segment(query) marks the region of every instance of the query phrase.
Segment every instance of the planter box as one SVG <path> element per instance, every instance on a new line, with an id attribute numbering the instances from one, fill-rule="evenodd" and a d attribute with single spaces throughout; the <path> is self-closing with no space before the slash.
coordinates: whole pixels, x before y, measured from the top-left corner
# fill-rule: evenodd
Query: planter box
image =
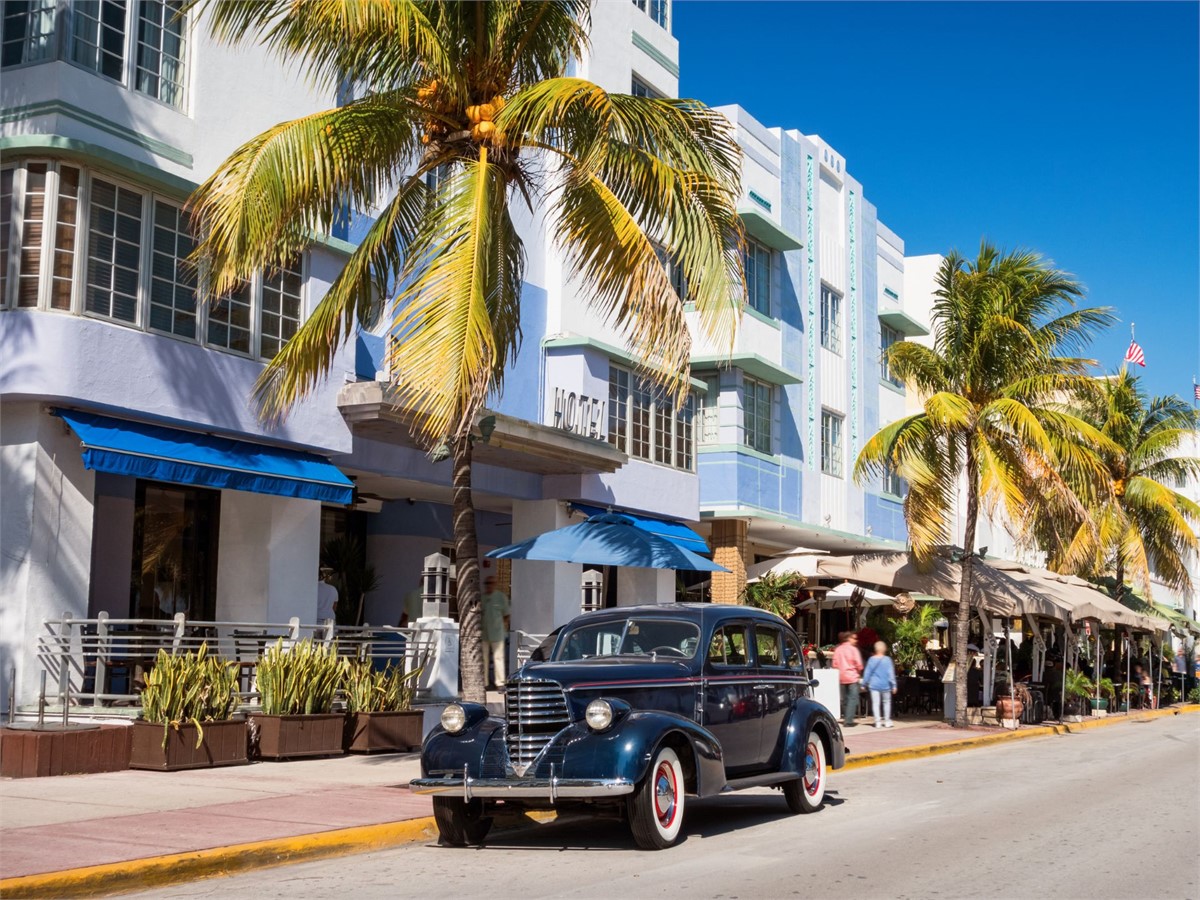
<path id="1" fill-rule="evenodd" d="M 1092 711 L 1107 711 L 1108 707 L 1108 700 L 1103 698 L 1099 699 L 1095 698 L 1089 698 L 1089 706 Z"/>
<path id="2" fill-rule="evenodd" d="M 242 718 L 226 721 L 216 721 L 202 724 L 203 741 L 196 747 L 197 732 L 195 724 L 184 724 L 178 729 L 167 726 L 167 744 L 163 747 L 163 726 L 140 720 L 133 723 L 130 768 L 169 771 L 248 764 L 247 722 Z"/>
<path id="3" fill-rule="evenodd" d="M 424 710 L 407 710 L 402 711 L 359 713 L 348 714 L 346 718 L 346 748 L 349 752 L 360 753 L 419 750 L 422 746 Z"/>
<path id="4" fill-rule="evenodd" d="M 345 717 L 342 713 L 275 716 L 271 715 L 253 714 L 249 717 L 252 729 L 257 730 L 257 757 L 263 759 L 285 759 L 342 755 Z"/>
<path id="5" fill-rule="evenodd" d="M 132 729 L 125 725 L 102 725 L 95 728 L 72 730 L 36 730 L 9 728 L 0 729 L 0 776 L 14 778 L 54 776 L 68 774 L 88 774 L 124 770 L 129 767 Z"/>

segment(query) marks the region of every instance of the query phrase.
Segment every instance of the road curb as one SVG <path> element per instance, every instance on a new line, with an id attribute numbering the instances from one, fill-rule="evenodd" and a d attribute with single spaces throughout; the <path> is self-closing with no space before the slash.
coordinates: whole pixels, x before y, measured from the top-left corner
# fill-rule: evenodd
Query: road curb
<path id="1" fill-rule="evenodd" d="M 101 865 L 0 879 L 0 897 L 11 898 L 93 897 L 142 890 L 300 862 L 381 850 L 419 841 L 436 840 L 437 832 L 433 816 L 402 821 L 355 827 Z M 1146 721 L 1170 715 L 1200 712 L 1200 705 L 1189 705 L 1179 709 L 1169 708 L 1075 723 L 1024 728 L 1017 731 L 852 756 L 846 761 L 845 770 L 963 751 L 971 748 L 1022 739 L 1074 733 L 1124 722 Z M 554 820 L 553 811 L 517 817 L 502 830 L 512 832 L 533 823 Z"/>
<path id="2" fill-rule="evenodd" d="M 25 898 L 93 897 L 143 890 L 301 862 L 381 850 L 415 842 L 437 840 L 435 819 L 431 816 L 395 822 L 353 827 L 222 847 L 4 879 L 0 879 L 0 898 Z M 503 831 L 515 831 L 531 823 L 553 820 L 556 814 L 549 812 L 517 817 Z"/>
<path id="3" fill-rule="evenodd" d="M 977 747 L 1023 739 L 1075 733 L 1100 727 L 1130 722 L 1147 721 L 1166 716 L 1200 712 L 1200 705 L 1190 704 L 1180 708 L 1168 708 L 1094 719 L 1082 722 L 1027 727 L 1014 731 L 997 734 L 988 734 L 951 741 L 852 755 L 847 759 L 844 770 L 862 768 L 887 763 L 947 754 Z"/>

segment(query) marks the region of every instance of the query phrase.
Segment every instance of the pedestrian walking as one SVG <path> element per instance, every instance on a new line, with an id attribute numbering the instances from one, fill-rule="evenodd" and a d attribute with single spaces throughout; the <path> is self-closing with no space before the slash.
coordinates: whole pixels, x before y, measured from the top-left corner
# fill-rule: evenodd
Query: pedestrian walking
<path id="1" fill-rule="evenodd" d="M 863 682 L 870 692 L 875 728 L 894 728 L 892 720 L 892 699 L 897 690 L 897 683 L 893 661 L 886 653 L 887 645 L 882 641 L 877 641 L 874 645 L 874 653 L 867 662 L 863 674 Z"/>
<path id="2" fill-rule="evenodd" d="M 847 727 L 855 727 L 861 676 L 863 669 L 862 657 L 857 647 L 857 635 L 849 630 L 839 634 L 839 644 L 833 655 L 833 666 L 838 670 L 843 714 L 843 724 Z"/>
<path id="3" fill-rule="evenodd" d="M 503 688 L 506 680 L 506 641 L 511 611 L 509 597 L 503 592 L 496 589 L 496 577 L 488 576 L 484 582 L 484 592 L 481 598 L 482 626 L 482 640 L 485 659 L 491 656 L 494 682 L 495 687 Z"/>

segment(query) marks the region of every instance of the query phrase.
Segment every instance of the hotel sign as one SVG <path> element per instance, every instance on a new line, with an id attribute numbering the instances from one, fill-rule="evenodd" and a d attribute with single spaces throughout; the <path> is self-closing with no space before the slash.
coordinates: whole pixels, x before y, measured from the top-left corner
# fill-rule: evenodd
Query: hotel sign
<path id="1" fill-rule="evenodd" d="M 593 397 L 561 388 L 554 388 L 552 426 L 582 436 L 602 441 L 606 439 L 605 399 Z"/>

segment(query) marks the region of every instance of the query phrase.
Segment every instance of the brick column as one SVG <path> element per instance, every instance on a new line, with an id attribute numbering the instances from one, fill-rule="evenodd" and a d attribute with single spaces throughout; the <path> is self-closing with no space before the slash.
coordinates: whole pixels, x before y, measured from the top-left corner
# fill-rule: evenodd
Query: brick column
<path id="1" fill-rule="evenodd" d="M 748 519 L 715 519 L 712 523 L 710 542 L 713 547 L 713 561 L 729 569 L 728 573 L 714 572 L 712 579 L 712 599 L 713 603 L 738 604 L 746 584 L 747 553 L 746 546 Z"/>

